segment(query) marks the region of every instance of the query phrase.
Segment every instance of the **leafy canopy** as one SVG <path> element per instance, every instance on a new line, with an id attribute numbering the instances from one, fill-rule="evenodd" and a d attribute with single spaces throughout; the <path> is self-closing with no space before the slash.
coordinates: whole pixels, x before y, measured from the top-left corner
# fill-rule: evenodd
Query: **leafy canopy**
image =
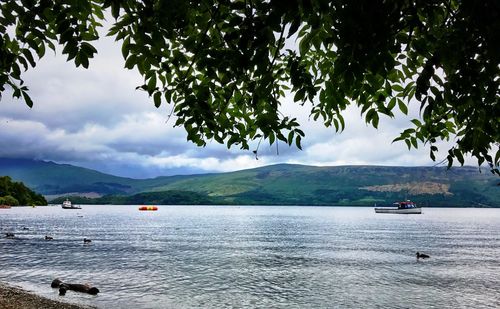
<path id="1" fill-rule="evenodd" d="M 13 89 L 13 97 L 21 98 L 31 107 L 33 103 L 20 72 L 35 66 L 37 59 L 43 57 L 47 48 L 54 50 L 57 44 L 62 46 L 62 53 L 77 66 L 88 67 L 90 58 L 97 52 L 90 42 L 99 39 L 98 32 L 106 12 L 110 11 L 115 20 L 108 34 L 121 42 L 126 68 L 138 70 L 144 78 L 144 84 L 138 87 L 148 92 L 157 107 L 166 102 L 172 105 L 172 113 L 178 117 L 175 125 L 186 128 L 189 140 L 201 146 L 209 139 L 247 149 L 251 140 L 268 139 L 271 144 L 278 140 L 301 147 L 301 140 L 304 135 L 297 120 L 280 113 L 280 101 L 288 90 L 299 105 L 310 101 L 312 118 L 340 131 L 344 129 L 343 111 L 351 104 L 359 106 L 366 122 L 377 128 L 381 115 L 393 117 L 396 109 L 406 114 L 410 103 L 420 105 L 420 119 L 413 119 L 411 127 L 403 131 L 394 141 L 404 141 L 410 149 L 422 144 L 430 144 L 430 156 L 435 161 L 436 143 L 440 140 L 456 140 L 447 157 L 449 167 L 455 159 L 463 165 L 465 155 L 476 157 L 480 165 L 486 161 L 494 172 L 499 174 L 500 146 L 499 72 L 500 68 L 500 2 L 496 0 L 471 1 L 441 0 L 306 0 L 284 1 L 240 0 L 143 0 L 7 0 L 1 2 L 0 29 L 0 94 L 7 88 Z M 298 49 L 286 49 L 285 40 L 298 40 Z"/>

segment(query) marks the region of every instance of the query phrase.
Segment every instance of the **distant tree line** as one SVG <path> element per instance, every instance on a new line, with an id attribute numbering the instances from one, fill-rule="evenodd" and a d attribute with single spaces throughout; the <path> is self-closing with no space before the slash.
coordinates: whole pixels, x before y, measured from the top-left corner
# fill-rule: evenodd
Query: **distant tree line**
<path id="1" fill-rule="evenodd" d="M 38 194 L 27 187 L 21 182 L 13 182 L 9 176 L 0 176 L 0 205 L 6 205 L 15 206 L 24 205 L 28 206 L 43 205 L 47 205 L 47 201 L 42 195 Z"/>
<path id="2" fill-rule="evenodd" d="M 93 204 L 132 205 L 146 204 L 169 205 L 209 205 L 228 204 L 222 199 L 208 196 L 204 193 L 190 191 L 170 190 L 165 191 L 155 192 L 143 192 L 129 196 L 119 195 L 107 195 L 97 198 L 91 198 L 79 196 L 62 196 L 49 201 L 54 204 L 61 204 L 66 198 L 70 198 L 73 203 L 78 204 Z"/>

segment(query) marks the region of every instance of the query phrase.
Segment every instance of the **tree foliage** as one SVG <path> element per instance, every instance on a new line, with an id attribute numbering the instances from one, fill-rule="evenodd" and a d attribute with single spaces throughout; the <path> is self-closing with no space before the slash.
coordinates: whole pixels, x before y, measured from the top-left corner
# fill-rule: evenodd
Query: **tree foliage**
<path id="1" fill-rule="evenodd" d="M 41 195 L 34 192 L 28 188 L 21 182 L 13 182 L 9 176 L 0 176 L 0 204 L 3 204 L 12 206 L 25 205 L 23 206 L 43 205 L 47 205 L 46 199 Z"/>
<path id="2" fill-rule="evenodd" d="M 62 46 L 62 53 L 77 65 L 87 68 L 96 51 L 91 42 L 98 39 L 98 30 L 108 10 L 115 20 L 108 33 L 121 43 L 126 68 L 139 70 L 145 81 L 139 88 L 148 92 L 157 107 L 166 102 L 172 104 L 172 113 L 178 117 L 175 125 L 185 127 L 188 139 L 201 146 L 211 139 L 228 146 L 237 145 L 248 150 L 250 140 L 268 139 L 271 144 L 279 140 L 301 148 L 301 140 L 304 135 L 297 120 L 281 113 L 280 106 L 286 91 L 291 93 L 298 104 L 311 103 L 311 118 L 341 131 L 345 126 L 342 114 L 350 104 L 359 106 L 366 122 L 377 128 L 382 115 L 394 117 L 395 109 L 408 114 L 408 104 L 420 104 L 420 117 L 394 141 L 404 141 L 410 149 L 428 143 L 431 157 L 435 161 L 436 143 L 443 139 L 456 141 L 447 156 L 449 167 L 456 160 L 463 165 L 465 155 L 476 157 L 480 165 L 486 161 L 494 172 L 499 174 L 500 110 L 499 104 L 500 74 L 500 2 L 496 0 L 473 1 L 443 0 L 336 0 L 261 1 L 257 0 L 155 0 L 80 0 L 8 0 L 1 3 L 0 30 L 0 93 L 8 87 L 12 88 L 14 97 L 23 98 L 30 107 L 32 103 L 20 72 L 36 65 L 36 59 L 44 56 L 47 47 L 54 50 L 57 44 Z M 289 49 L 286 41 L 296 40 L 299 48 Z"/>

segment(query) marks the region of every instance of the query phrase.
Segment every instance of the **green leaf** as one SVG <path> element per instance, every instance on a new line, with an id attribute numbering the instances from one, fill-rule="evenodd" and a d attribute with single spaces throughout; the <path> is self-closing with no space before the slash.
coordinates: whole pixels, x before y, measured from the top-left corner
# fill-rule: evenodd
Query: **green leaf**
<path id="1" fill-rule="evenodd" d="M 418 147 L 417 139 L 415 137 L 411 137 L 410 139 L 411 143 L 416 150 Z"/>
<path id="2" fill-rule="evenodd" d="M 38 46 L 37 50 L 37 54 L 39 58 L 42 58 L 45 54 L 46 51 L 45 46 L 45 45 L 42 41 Z"/>
<path id="3" fill-rule="evenodd" d="M 392 143 L 403 140 L 406 138 L 404 136 L 400 135 L 400 136 L 394 139 L 393 139 Z"/>
<path id="4" fill-rule="evenodd" d="M 29 95 L 28 95 L 26 91 L 22 91 L 22 95 L 26 103 L 26 105 L 30 107 L 31 109 L 33 106 L 33 102 Z"/>
<path id="5" fill-rule="evenodd" d="M 314 38 L 317 34 L 319 30 L 317 29 L 313 29 L 315 30 L 311 30 L 311 32 L 303 36 L 299 43 L 299 51 L 301 56 L 305 56 L 309 50 L 312 44 L 312 42 Z"/>
<path id="6" fill-rule="evenodd" d="M 303 88 L 296 92 L 296 93 L 294 97 L 294 102 L 302 101 L 304 99 L 305 95 L 305 88 L 304 90 Z"/>
<path id="7" fill-rule="evenodd" d="M 131 54 L 127 59 L 125 63 L 125 68 L 130 69 L 132 69 L 137 63 L 137 58 L 135 54 Z"/>
<path id="8" fill-rule="evenodd" d="M 392 84 L 391 86 L 393 90 L 397 91 L 398 92 L 402 92 L 404 89 L 401 85 L 397 84 Z"/>
<path id="9" fill-rule="evenodd" d="M 155 107 L 158 108 L 161 106 L 161 99 L 162 93 L 158 91 L 156 92 L 155 92 L 153 96 L 154 102 Z"/>
<path id="10" fill-rule="evenodd" d="M 87 42 L 82 42 L 80 47 L 83 52 L 90 58 L 92 58 L 95 53 L 97 53 L 97 51 L 94 46 L 93 46 Z"/>
<path id="11" fill-rule="evenodd" d="M 447 168 L 450 169 L 453 164 L 453 156 L 449 155 L 447 157 L 448 164 L 447 162 Z"/>
<path id="12" fill-rule="evenodd" d="M 156 84 L 157 80 L 156 78 L 156 74 L 152 74 L 151 78 L 150 78 L 148 83 L 147 86 L 149 92 L 151 92 L 155 90 L 156 88 Z"/>
<path id="13" fill-rule="evenodd" d="M 372 108 L 366 113 L 365 120 L 366 124 L 371 123 L 373 124 L 373 118 L 374 118 L 376 114 L 378 118 L 378 116 L 376 110 L 373 108 Z M 377 122 L 378 124 L 378 119 Z"/>
<path id="14" fill-rule="evenodd" d="M 405 142 L 408 148 L 409 151 L 411 148 L 411 144 L 410 140 L 406 139 L 405 138 Z"/>
<path id="15" fill-rule="evenodd" d="M 300 148 L 298 149 L 302 150 L 301 141 L 301 137 L 299 134 L 296 138 L 296 140 L 295 140 L 297 148 Z"/>
<path id="16" fill-rule="evenodd" d="M 378 128 L 379 121 L 379 117 L 378 113 L 375 112 L 373 115 L 372 120 L 372 125 L 375 127 L 373 128 Z"/>
<path id="17" fill-rule="evenodd" d="M 62 53 L 68 55 L 68 60 L 70 60 L 76 57 L 78 53 L 78 47 L 76 44 L 72 43 L 67 43 L 63 49 Z"/>
<path id="18" fill-rule="evenodd" d="M 412 119 L 411 121 L 415 126 L 420 127 L 422 126 L 422 123 L 417 119 Z"/>
<path id="19" fill-rule="evenodd" d="M 36 66 L 36 62 L 35 62 L 31 52 L 27 49 L 23 49 L 22 52 L 22 53 L 27 61 L 28 60 L 31 66 L 34 67 Z"/>
<path id="20" fill-rule="evenodd" d="M 118 19 L 120 11 L 120 7 L 119 3 L 113 2 L 112 1 L 111 8 L 113 18 Z"/>
<path id="21" fill-rule="evenodd" d="M 85 68 L 87 69 L 89 66 L 89 61 L 87 55 L 83 53 L 81 53 L 77 56 L 79 56 L 81 65 Z"/>
<path id="22" fill-rule="evenodd" d="M 121 49 L 122 55 L 124 59 L 127 59 L 128 56 L 130 51 L 130 36 L 127 36 L 124 41 Z"/>
<path id="23" fill-rule="evenodd" d="M 337 118 L 339 121 L 341 125 L 340 130 L 340 131 L 344 131 L 345 127 L 345 121 L 342 115 L 341 114 L 337 114 Z"/>
<path id="24" fill-rule="evenodd" d="M 388 105 L 387 104 L 387 109 L 391 111 L 392 111 L 392 110 L 395 106 L 396 102 L 396 98 L 394 97 L 392 98 L 391 98 Z"/>
<path id="25" fill-rule="evenodd" d="M 271 146 L 275 141 L 275 135 L 272 131 L 269 135 L 269 142 Z"/>
<path id="26" fill-rule="evenodd" d="M 398 106 L 401 112 L 406 115 L 408 114 L 408 108 L 406 104 L 400 99 L 397 99 L 398 102 Z"/>
<path id="27" fill-rule="evenodd" d="M 463 167 L 464 163 L 464 158 L 462 152 L 458 149 L 454 149 L 453 153 L 454 155 Z"/>
<path id="28" fill-rule="evenodd" d="M 287 141 L 288 145 L 291 145 L 293 141 L 294 135 L 294 131 L 290 131 L 288 135 L 288 137 Z"/>

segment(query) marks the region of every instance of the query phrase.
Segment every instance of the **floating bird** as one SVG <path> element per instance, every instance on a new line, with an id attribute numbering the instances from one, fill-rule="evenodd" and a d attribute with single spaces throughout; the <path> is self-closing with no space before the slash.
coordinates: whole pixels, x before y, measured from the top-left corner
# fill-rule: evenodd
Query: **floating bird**
<path id="1" fill-rule="evenodd" d="M 83 241 L 85 243 L 89 243 L 92 241 L 90 239 L 84 238 Z"/>
<path id="2" fill-rule="evenodd" d="M 430 257 L 429 255 L 417 252 L 416 251 L 416 255 L 417 259 L 423 258 L 422 259 L 430 258 Z"/>
<path id="3" fill-rule="evenodd" d="M 45 240 L 53 240 L 53 237 L 45 235 Z"/>
<path id="4" fill-rule="evenodd" d="M 14 238 L 15 237 L 14 233 L 8 232 L 4 234 L 7 235 L 4 237 L 9 238 Z"/>

